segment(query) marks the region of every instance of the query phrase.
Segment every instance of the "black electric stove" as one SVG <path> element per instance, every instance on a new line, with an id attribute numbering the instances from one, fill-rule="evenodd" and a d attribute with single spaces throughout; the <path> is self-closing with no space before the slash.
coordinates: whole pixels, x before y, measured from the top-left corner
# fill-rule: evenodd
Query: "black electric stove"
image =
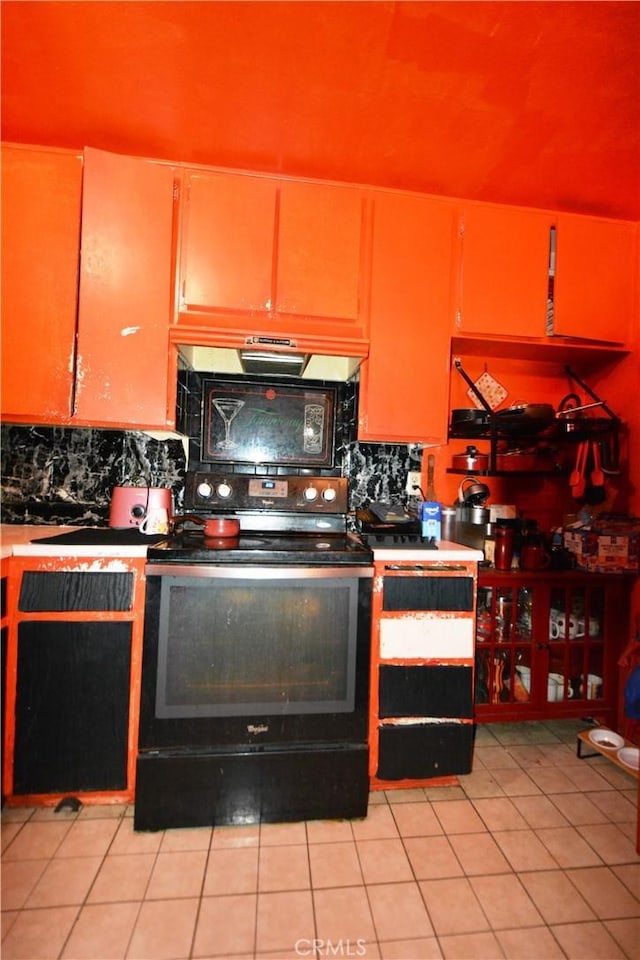
<path id="1" fill-rule="evenodd" d="M 238 537 L 210 538 L 204 536 L 203 527 L 186 519 L 180 531 L 150 546 L 147 555 L 147 563 L 236 564 L 368 565 L 372 562 L 371 549 L 357 535 L 348 534 L 346 520 L 347 498 L 347 479 L 338 477 L 296 476 L 261 476 L 227 473 L 197 471 L 187 475 L 184 504 L 189 516 L 237 518 L 241 524 Z"/>
<path id="2" fill-rule="evenodd" d="M 150 547 L 147 553 L 144 633 L 134 829 L 150 830 L 207 825 L 361 817 L 366 815 L 368 799 L 368 711 L 374 552 L 356 536 L 346 532 L 347 480 L 333 477 L 226 475 L 203 471 L 187 476 L 185 507 L 197 520 L 182 519 L 183 530 Z M 215 516 L 240 519 L 238 537 L 205 539 L 199 519 Z"/>

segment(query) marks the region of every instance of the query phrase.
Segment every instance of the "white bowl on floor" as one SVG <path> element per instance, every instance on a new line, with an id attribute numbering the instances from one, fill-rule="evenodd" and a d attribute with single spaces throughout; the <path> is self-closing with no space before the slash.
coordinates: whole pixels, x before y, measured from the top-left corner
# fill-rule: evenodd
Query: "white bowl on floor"
<path id="1" fill-rule="evenodd" d="M 617 751 L 618 760 L 632 770 L 640 770 L 640 748 L 634 747 L 623 747 Z"/>
<path id="2" fill-rule="evenodd" d="M 602 748 L 611 749 L 619 749 L 624 747 L 624 738 L 615 732 L 606 728 L 596 728 L 589 731 L 589 738 L 591 742 Z"/>

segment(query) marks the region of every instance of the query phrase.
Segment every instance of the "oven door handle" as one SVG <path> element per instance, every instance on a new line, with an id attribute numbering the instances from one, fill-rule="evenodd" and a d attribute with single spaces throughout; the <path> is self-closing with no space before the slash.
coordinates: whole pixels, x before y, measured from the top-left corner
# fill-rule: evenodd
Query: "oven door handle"
<path id="1" fill-rule="evenodd" d="M 374 570 L 373 566 L 339 566 L 335 567 L 325 566 L 291 566 L 245 565 L 241 563 L 228 566 L 217 566 L 209 564 L 146 564 L 144 573 L 147 578 L 164 576 L 186 578 L 215 579 L 219 578 L 232 579 L 276 580 L 297 579 L 337 579 L 372 578 Z"/>

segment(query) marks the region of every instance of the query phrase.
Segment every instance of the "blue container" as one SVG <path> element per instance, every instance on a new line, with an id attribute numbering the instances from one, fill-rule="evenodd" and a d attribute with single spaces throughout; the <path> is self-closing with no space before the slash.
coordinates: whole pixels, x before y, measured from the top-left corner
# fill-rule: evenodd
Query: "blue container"
<path id="1" fill-rule="evenodd" d="M 421 535 L 425 538 L 433 538 L 436 540 L 441 540 L 441 526 L 442 512 L 440 503 L 426 501 L 421 503 Z"/>

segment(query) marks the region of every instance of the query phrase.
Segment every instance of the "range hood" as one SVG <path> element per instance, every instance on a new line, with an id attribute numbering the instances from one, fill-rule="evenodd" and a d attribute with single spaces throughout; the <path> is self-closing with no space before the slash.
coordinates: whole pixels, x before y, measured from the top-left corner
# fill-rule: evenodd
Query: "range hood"
<path id="1" fill-rule="evenodd" d="M 251 376 L 287 376 L 309 380 L 322 380 L 345 382 L 353 377 L 364 357 L 344 356 L 304 352 L 290 349 L 279 349 L 280 344 L 265 339 L 240 348 L 207 346 L 179 345 L 180 356 L 191 370 L 226 374 L 237 374 Z"/>

